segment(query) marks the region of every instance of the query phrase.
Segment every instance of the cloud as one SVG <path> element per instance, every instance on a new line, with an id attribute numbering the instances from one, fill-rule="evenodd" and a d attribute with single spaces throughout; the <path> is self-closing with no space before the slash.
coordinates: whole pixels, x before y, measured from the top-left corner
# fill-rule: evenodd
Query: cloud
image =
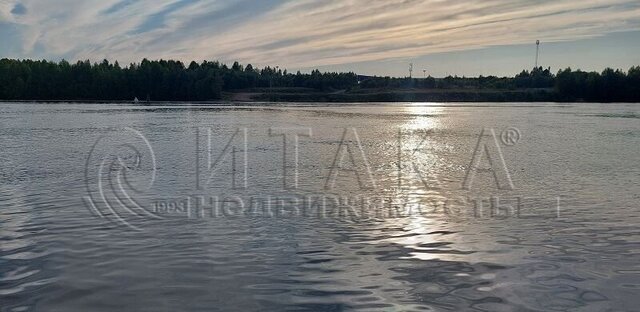
<path id="1" fill-rule="evenodd" d="M 539 1 L 513 0 L 305 0 L 288 1 L 268 0 L 211 0 L 82 0 L 24 0 L 12 7 L 0 6 L 0 21 L 12 23 L 21 29 L 22 57 L 38 57 L 80 59 L 116 59 L 126 62 L 144 58 L 174 58 L 186 60 L 218 59 L 224 61 L 238 60 L 262 65 L 273 64 L 289 67 L 319 66 L 414 57 L 441 52 L 469 50 L 493 46 L 530 43 L 538 39 L 545 41 L 569 41 L 600 36 L 608 33 L 640 29 L 640 3 L 636 0 L 543 0 Z"/>
<path id="2" fill-rule="evenodd" d="M 121 1 L 116 3 L 111 6 L 107 9 L 102 12 L 104 15 L 108 15 L 119 12 L 120 11 L 131 5 L 136 1 L 134 0 L 123 0 Z"/>

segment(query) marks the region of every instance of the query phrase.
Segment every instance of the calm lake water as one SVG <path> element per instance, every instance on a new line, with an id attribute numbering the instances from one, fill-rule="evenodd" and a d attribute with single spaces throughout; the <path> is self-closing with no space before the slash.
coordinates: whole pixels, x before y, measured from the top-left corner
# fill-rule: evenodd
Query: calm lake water
<path id="1" fill-rule="evenodd" d="M 638 311 L 640 287 L 640 104 L 415 104 L 219 106 L 161 106 L 0 103 L 0 311 L 196 311 L 229 310 L 250 311 L 281 310 L 304 311 Z"/>

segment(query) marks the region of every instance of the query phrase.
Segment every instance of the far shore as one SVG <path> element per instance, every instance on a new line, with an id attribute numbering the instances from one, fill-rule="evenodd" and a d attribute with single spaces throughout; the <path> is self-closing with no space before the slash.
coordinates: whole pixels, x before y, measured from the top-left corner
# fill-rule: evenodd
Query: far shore
<path id="1" fill-rule="evenodd" d="M 432 89 L 378 89 L 362 91 L 336 90 L 328 92 L 305 89 L 289 88 L 278 88 L 280 89 L 242 90 L 223 92 L 221 98 L 201 101 L 159 101 L 107 100 L 94 100 L 80 99 L 58 100 L 0 100 L 3 103 L 75 103 L 156 105 L 169 104 L 199 104 L 232 105 L 240 103 L 281 103 L 285 102 L 312 103 L 395 103 L 418 102 L 465 103 L 480 103 L 493 102 L 506 103 L 511 102 L 528 103 L 554 102 L 563 103 L 580 103 L 585 101 L 579 99 L 574 101 L 568 101 L 557 96 L 553 89 L 526 89 L 504 90 L 468 89 L 454 89 L 450 90 Z"/>

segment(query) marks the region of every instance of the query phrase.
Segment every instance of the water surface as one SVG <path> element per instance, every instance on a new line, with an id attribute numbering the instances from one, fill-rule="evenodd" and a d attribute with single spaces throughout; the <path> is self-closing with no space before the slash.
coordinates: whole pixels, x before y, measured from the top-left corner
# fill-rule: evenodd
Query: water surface
<path id="1" fill-rule="evenodd" d="M 403 104 L 319 105 L 286 104 L 263 106 L 160 106 L 0 103 L 0 311 L 136 311 L 287 310 L 334 311 L 358 309 L 372 311 L 637 311 L 640 285 L 640 106 L 632 104 Z M 210 130 L 213 161 L 227 145 L 237 151 L 236 171 L 231 170 L 231 157 L 221 158 L 220 169 L 205 172 L 213 178 L 198 184 L 197 173 L 207 151 Z M 294 168 L 290 166 L 295 144 L 288 141 L 288 166 L 284 162 L 282 128 L 305 134 L 298 138 L 298 184 L 290 186 Z M 479 170 L 467 190 L 463 187 L 479 141 L 499 156 L 490 162 L 484 156 Z M 197 209 L 212 206 L 215 197 L 227 204 L 217 216 Z M 172 205 L 189 202 L 190 214 Z M 362 209 L 362 199 L 371 200 L 370 210 Z M 512 187 L 504 187 L 504 175 L 506 170 Z M 375 200 L 388 201 L 376 211 Z M 245 150 L 247 185 L 243 184 Z M 501 136 L 517 129 L 518 136 Z M 338 154 L 343 143 L 347 154 Z"/>

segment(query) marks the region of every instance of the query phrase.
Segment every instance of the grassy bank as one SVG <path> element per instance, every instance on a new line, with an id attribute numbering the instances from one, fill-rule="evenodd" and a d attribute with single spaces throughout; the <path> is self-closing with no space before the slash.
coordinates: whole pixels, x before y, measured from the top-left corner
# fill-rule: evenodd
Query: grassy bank
<path id="1" fill-rule="evenodd" d="M 224 97 L 230 100 L 248 101 L 285 102 L 410 102 L 414 101 L 425 102 L 543 102 L 554 101 L 558 98 L 552 89 L 501 90 L 477 90 L 471 89 L 461 90 L 395 89 L 368 89 L 364 90 L 320 92 L 307 90 L 277 90 L 262 92 L 232 92 Z"/>

